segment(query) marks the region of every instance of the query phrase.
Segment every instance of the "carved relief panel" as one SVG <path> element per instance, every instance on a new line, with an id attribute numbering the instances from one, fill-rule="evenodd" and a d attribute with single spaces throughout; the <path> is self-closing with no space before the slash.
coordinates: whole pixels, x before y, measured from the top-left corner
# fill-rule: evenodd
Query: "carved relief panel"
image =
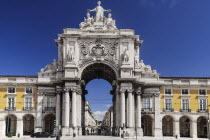
<path id="1" fill-rule="evenodd" d="M 118 44 L 119 44 L 116 40 L 112 39 L 102 39 L 98 38 L 96 39 L 87 39 L 79 40 L 80 55 L 80 59 L 81 63 L 84 63 L 85 61 L 94 60 L 99 60 L 104 61 L 104 60 L 116 62 L 118 60 L 117 58 L 117 54 Z"/>

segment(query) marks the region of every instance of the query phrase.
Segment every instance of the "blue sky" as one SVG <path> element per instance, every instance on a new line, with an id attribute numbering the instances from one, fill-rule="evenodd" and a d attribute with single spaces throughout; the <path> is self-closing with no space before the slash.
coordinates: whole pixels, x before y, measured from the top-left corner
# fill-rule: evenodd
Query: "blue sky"
<path id="1" fill-rule="evenodd" d="M 106 9 L 111 9 L 113 18 L 115 18 L 118 29 L 134 29 L 137 34 L 141 35 L 141 39 L 145 41 L 141 47 L 140 57 L 144 60 L 145 64 L 149 64 L 163 76 L 208 77 L 210 77 L 210 47 L 209 43 L 210 39 L 210 0 L 123 0 L 102 0 L 102 6 Z M 21 0 L 0 0 L 0 48 L 1 52 L 0 59 L 0 75 L 35 75 L 41 68 L 50 63 L 57 57 L 57 48 L 53 39 L 57 39 L 57 34 L 61 34 L 64 28 L 78 28 L 79 23 L 83 20 L 87 9 L 95 8 L 97 0 Z M 87 97 L 90 101 L 93 111 L 104 111 L 111 102 L 111 96 L 109 93 L 111 86 L 102 80 L 90 81 L 86 88 L 90 91 Z M 102 97 L 109 100 L 104 101 L 99 99 Z M 90 100 L 97 98 L 99 100 Z"/>

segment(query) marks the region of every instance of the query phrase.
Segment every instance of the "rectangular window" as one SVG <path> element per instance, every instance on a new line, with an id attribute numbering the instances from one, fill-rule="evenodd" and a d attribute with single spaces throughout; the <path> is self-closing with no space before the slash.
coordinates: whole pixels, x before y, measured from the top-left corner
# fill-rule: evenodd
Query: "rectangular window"
<path id="1" fill-rule="evenodd" d="M 189 110 L 189 99 L 182 99 L 182 110 L 187 111 Z"/>
<path id="2" fill-rule="evenodd" d="M 25 109 L 31 109 L 32 107 L 32 98 L 25 98 Z"/>
<path id="3" fill-rule="evenodd" d="M 32 92 L 32 87 L 26 87 L 26 93 L 31 94 Z"/>
<path id="4" fill-rule="evenodd" d="M 199 106 L 200 111 L 206 111 L 207 107 L 206 109 L 206 102 L 207 104 L 206 99 L 200 99 Z"/>
<path id="5" fill-rule="evenodd" d="M 15 93 L 15 88 L 13 87 L 8 87 L 8 93 Z"/>
<path id="6" fill-rule="evenodd" d="M 182 95 L 188 95 L 188 89 L 182 89 Z"/>
<path id="7" fill-rule="evenodd" d="M 15 105 L 15 98 L 11 97 L 9 97 L 8 100 L 8 109 L 14 109 Z"/>
<path id="8" fill-rule="evenodd" d="M 172 108 L 172 103 L 171 99 L 165 99 L 165 110 L 170 111 Z"/>
<path id="9" fill-rule="evenodd" d="M 171 89 L 165 89 L 165 94 L 167 95 L 171 95 Z"/>
<path id="10" fill-rule="evenodd" d="M 53 97 L 47 97 L 47 107 L 53 107 Z"/>
<path id="11" fill-rule="evenodd" d="M 145 110 L 149 111 L 150 109 L 150 99 L 146 98 L 143 100 L 144 105 L 143 103 L 144 107 L 143 105 L 144 110 Z"/>
<path id="12" fill-rule="evenodd" d="M 199 91 L 199 95 L 206 95 L 206 90 L 204 89 L 200 89 Z"/>

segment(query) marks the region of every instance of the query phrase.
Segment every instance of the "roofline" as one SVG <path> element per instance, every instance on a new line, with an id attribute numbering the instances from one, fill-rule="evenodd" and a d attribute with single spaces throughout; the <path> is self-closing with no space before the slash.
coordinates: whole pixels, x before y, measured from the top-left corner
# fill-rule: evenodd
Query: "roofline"
<path id="1" fill-rule="evenodd" d="M 33 78 L 38 78 L 38 76 L 34 75 L 0 75 L 0 77 L 20 77 Z"/>
<path id="2" fill-rule="evenodd" d="M 210 79 L 210 77 L 160 77 L 160 79 Z"/>

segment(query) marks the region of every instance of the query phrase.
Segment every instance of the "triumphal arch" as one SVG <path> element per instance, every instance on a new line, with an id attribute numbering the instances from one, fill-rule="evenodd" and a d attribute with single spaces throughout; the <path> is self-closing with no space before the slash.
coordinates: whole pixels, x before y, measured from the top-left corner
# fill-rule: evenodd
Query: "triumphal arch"
<path id="1" fill-rule="evenodd" d="M 113 126 L 112 131 L 113 135 L 119 135 L 123 133 L 127 136 L 133 136 L 137 134 L 141 137 L 143 134 L 141 121 L 142 111 L 142 98 L 149 97 L 153 99 L 155 103 L 153 109 L 154 109 L 153 114 L 149 114 L 154 118 L 152 133 L 156 136 L 160 136 L 162 133 L 162 128 L 159 116 L 160 116 L 160 111 L 159 98 L 161 82 L 159 80 L 159 74 L 148 65 L 143 64 L 145 63 L 140 58 L 140 47 L 143 42 L 140 38 L 140 36 L 135 34 L 134 30 L 130 29 L 117 29 L 116 22 L 112 17 L 111 10 L 107 10 L 102 7 L 99 1 L 97 7 L 91 10 L 88 10 L 83 22 L 79 24 L 80 29 L 70 28 L 66 28 L 63 33 L 58 35 L 58 39 L 55 40 L 58 47 L 58 61 L 48 65 L 38 73 L 38 88 L 37 107 L 35 131 L 42 131 L 44 127 L 42 123 L 43 114 L 44 116 L 42 105 L 46 102 L 41 102 L 44 96 L 53 96 L 56 103 L 56 109 L 55 113 L 56 119 L 56 128 L 59 128 L 63 136 L 70 136 L 74 134 L 78 135 L 82 135 L 86 127 L 84 113 L 85 95 L 89 92 L 84 89 L 88 82 L 94 79 L 105 79 L 112 85 L 112 89 L 110 92 L 113 97 Z"/>

